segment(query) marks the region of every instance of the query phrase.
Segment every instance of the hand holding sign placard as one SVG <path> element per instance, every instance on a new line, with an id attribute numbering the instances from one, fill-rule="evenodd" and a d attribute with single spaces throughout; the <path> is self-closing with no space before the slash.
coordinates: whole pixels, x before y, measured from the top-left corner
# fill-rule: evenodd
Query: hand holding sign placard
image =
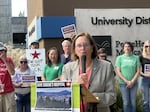
<path id="1" fill-rule="evenodd" d="M 72 38 L 75 34 L 76 36 L 76 29 L 75 24 L 70 24 L 72 25 L 69 25 L 62 27 L 61 28 L 62 33 L 64 38 Z"/>

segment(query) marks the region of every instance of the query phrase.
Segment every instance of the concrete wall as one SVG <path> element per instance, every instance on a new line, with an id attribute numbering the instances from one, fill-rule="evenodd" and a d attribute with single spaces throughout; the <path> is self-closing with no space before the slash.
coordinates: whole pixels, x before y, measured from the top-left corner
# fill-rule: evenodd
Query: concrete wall
<path id="1" fill-rule="evenodd" d="M 13 47 L 19 48 L 17 47 L 22 48 L 26 48 L 26 43 L 25 42 L 27 31 L 27 17 L 12 17 L 11 20 L 11 25 L 12 33 L 13 43 Z"/>
<path id="2" fill-rule="evenodd" d="M 62 48 L 61 41 L 62 43 L 63 39 L 58 39 L 52 38 L 54 39 L 44 39 L 40 40 L 39 44 L 40 48 L 45 48 L 46 49 L 46 53 L 49 49 L 49 48 L 53 47 L 57 47 L 60 53 L 62 53 Z M 56 45 L 56 43 L 57 43 L 57 44 Z"/>
<path id="3" fill-rule="evenodd" d="M 97 8 L 101 9 L 106 8 L 146 8 L 150 7 L 150 1 L 148 0 L 54 0 L 53 2 L 50 0 L 27 0 L 27 6 L 28 22 L 28 26 L 31 23 L 35 16 L 73 16 L 74 14 L 74 9 L 77 8 Z"/>
<path id="4" fill-rule="evenodd" d="M 27 17 L 13 17 L 11 18 L 12 28 L 11 26 L 12 30 L 12 33 L 27 33 Z"/>
<path id="5" fill-rule="evenodd" d="M 150 8 L 150 1 L 146 0 L 85 0 L 73 0 L 75 1 L 69 0 L 56 0 L 52 2 L 53 1 L 47 0 L 27 0 L 28 10 L 28 18 L 27 23 L 28 25 L 31 23 L 35 16 L 39 17 L 42 16 L 72 16 L 76 15 L 74 13 L 75 9 L 114 9 L 119 8 L 117 9 L 132 8 Z M 127 32 L 129 32 L 128 34 L 123 31 L 119 32 L 119 31 L 117 32 L 115 28 L 111 30 L 97 29 L 99 30 L 95 29 L 100 27 L 96 26 L 95 28 L 91 30 L 89 24 L 89 27 L 85 26 L 82 23 L 83 26 L 80 27 L 80 23 L 77 23 L 77 28 L 78 32 L 85 31 L 87 31 L 93 35 L 101 35 L 105 33 L 103 32 L 107 32 L 107 34 L 112 35 L 112 39 L 113 55 L 109 58 L 114 62 L 116 55 L 117 54 L 113 52 L 117 52 L 114 49 L 116 40 L 118 39 L 121 44 L 126 40 L 132 41 L 134 43 L 136 39 L 141 41 L 142 35 L 140 36 L 136 36 L 136 32 L 139 30 L 137 28 L 135 32 L 134 30 L 136 29 L 132 29 Z M 52 45 L 54 40 L 50 39 L 47 39 L 45 45 L 41 46 L 47 48 L 48 48 L 48 45 Z M 79 16 L 81 17 L 85 20 L 83 23 L 85 22 L 87 18 L 82 14 Z M 56 40 L 55 45 L 58 46 L 59 41 L 57 41 Z M 143 41 L 147 38 L 142 39 L 142 41 Z M 87 14 L 90 12 L 84 12 Z M 120 50 L 121 48 L 122 47 L 117 48 Z M 42 40 L 40 41 L 44 41 L 46 40 Z M 116 31 L 113 33 L 111 32 Z M 121 34 L 122 32 L 122 34 L 122 35 L 118 35 Z M 113 18 L 113 13 L 112 16 Z M 113 34 L 116 33 L 118 34 Z M 78 19 L 77 17 L 76 19 Z M 141 33 L 143 33 L 142 31 Z M 147 34 L 149 34 L 148 32 Z M 123 34 L 124 36 L 122 36 Z M 132 18 L 132 15 L 131 16 Z M 133 35 L 130 35 L 131 34 Z M 129 38 L 126 38 L 127 37 Z"/>
<path id="6" fill-rule="evenodd" d="M 125 41 L 129 41 L 133 43 L 134 47 L 134 54 L 139 55 L 141 54 L 142 47 L 145 40 L 149 40 L 150 30 L 150 18 L 149 11 L 150 13 L 150 8 L 133 8 L 124 8 L 120 9 L 77 9 L 75 10 L 76 24 L 77 28 L 77 32 L 87 32 L 91 34 L 93 36 L 99 36 L 99 40 L 101 36 L 111 36 L 111 40 L 112 56 L 109 57 L 110 60 L 114 63 L 116 56 L 122 54 L 122 46 Z"/>
<path id="7" fill-rule="evenodd" d="M 0 0 L 0 41 L 4 43 L 8 43 L 8 42 L 12 43 L 12 39 L 11 26 L 11 0 Z"/>

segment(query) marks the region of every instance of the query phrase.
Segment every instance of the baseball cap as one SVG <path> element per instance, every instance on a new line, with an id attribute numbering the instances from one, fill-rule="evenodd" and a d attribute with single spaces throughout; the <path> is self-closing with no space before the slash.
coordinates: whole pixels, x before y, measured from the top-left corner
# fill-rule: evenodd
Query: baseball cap
<path id="1" fill-rule="evenodd" d="M 0 50 L 4 50 L 7 51 L 7 49 L 1 41 L 0 43 Z"/>
<path id="2" fill-rule="evenodd" d="M 35 41 L 32 41 L 30 45 L 37 44 L 39 44 L 38 40 L 33 40 Z"/>

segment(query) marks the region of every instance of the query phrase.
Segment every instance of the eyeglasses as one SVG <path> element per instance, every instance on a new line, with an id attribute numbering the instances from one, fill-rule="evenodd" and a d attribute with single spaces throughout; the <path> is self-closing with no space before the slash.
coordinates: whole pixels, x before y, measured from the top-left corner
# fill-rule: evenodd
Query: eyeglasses
<path id="1" fill-rule="evenodd" d="M 98 55 L 101 57 L 105 57 L 106 59 L 106 55 Z"/>
<path id="2" fill-rule="evenodd" d="M 85 43 L 83 44 L 78 44 L 74 47 L 79 48 L 85 47 L 83 48 L 89 48 L 90 46 L 90 44 L 89 43 Z"/>
<path id="3" fill-rule="evenodd" d="M 150 48 L 150 46 L 145 46 L 145 48 L 149 48 L 148 47 Z"/>
<path id="4" fill-rule="evenodd" d="M 21 64 L 24 64 L 22 63 L 27 64 L 27 61 L 20 61 Z"/>

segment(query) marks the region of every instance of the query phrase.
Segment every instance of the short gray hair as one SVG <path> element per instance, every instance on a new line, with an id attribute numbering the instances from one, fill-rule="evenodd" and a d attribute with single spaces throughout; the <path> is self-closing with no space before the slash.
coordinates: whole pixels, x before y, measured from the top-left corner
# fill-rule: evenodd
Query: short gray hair
<path id="1" fill-rule="evenodd" d="M 62 42 L 62 46 L 66 43 L 71 45 L 71 42 L 69 40 L 65 40 Z"/>

